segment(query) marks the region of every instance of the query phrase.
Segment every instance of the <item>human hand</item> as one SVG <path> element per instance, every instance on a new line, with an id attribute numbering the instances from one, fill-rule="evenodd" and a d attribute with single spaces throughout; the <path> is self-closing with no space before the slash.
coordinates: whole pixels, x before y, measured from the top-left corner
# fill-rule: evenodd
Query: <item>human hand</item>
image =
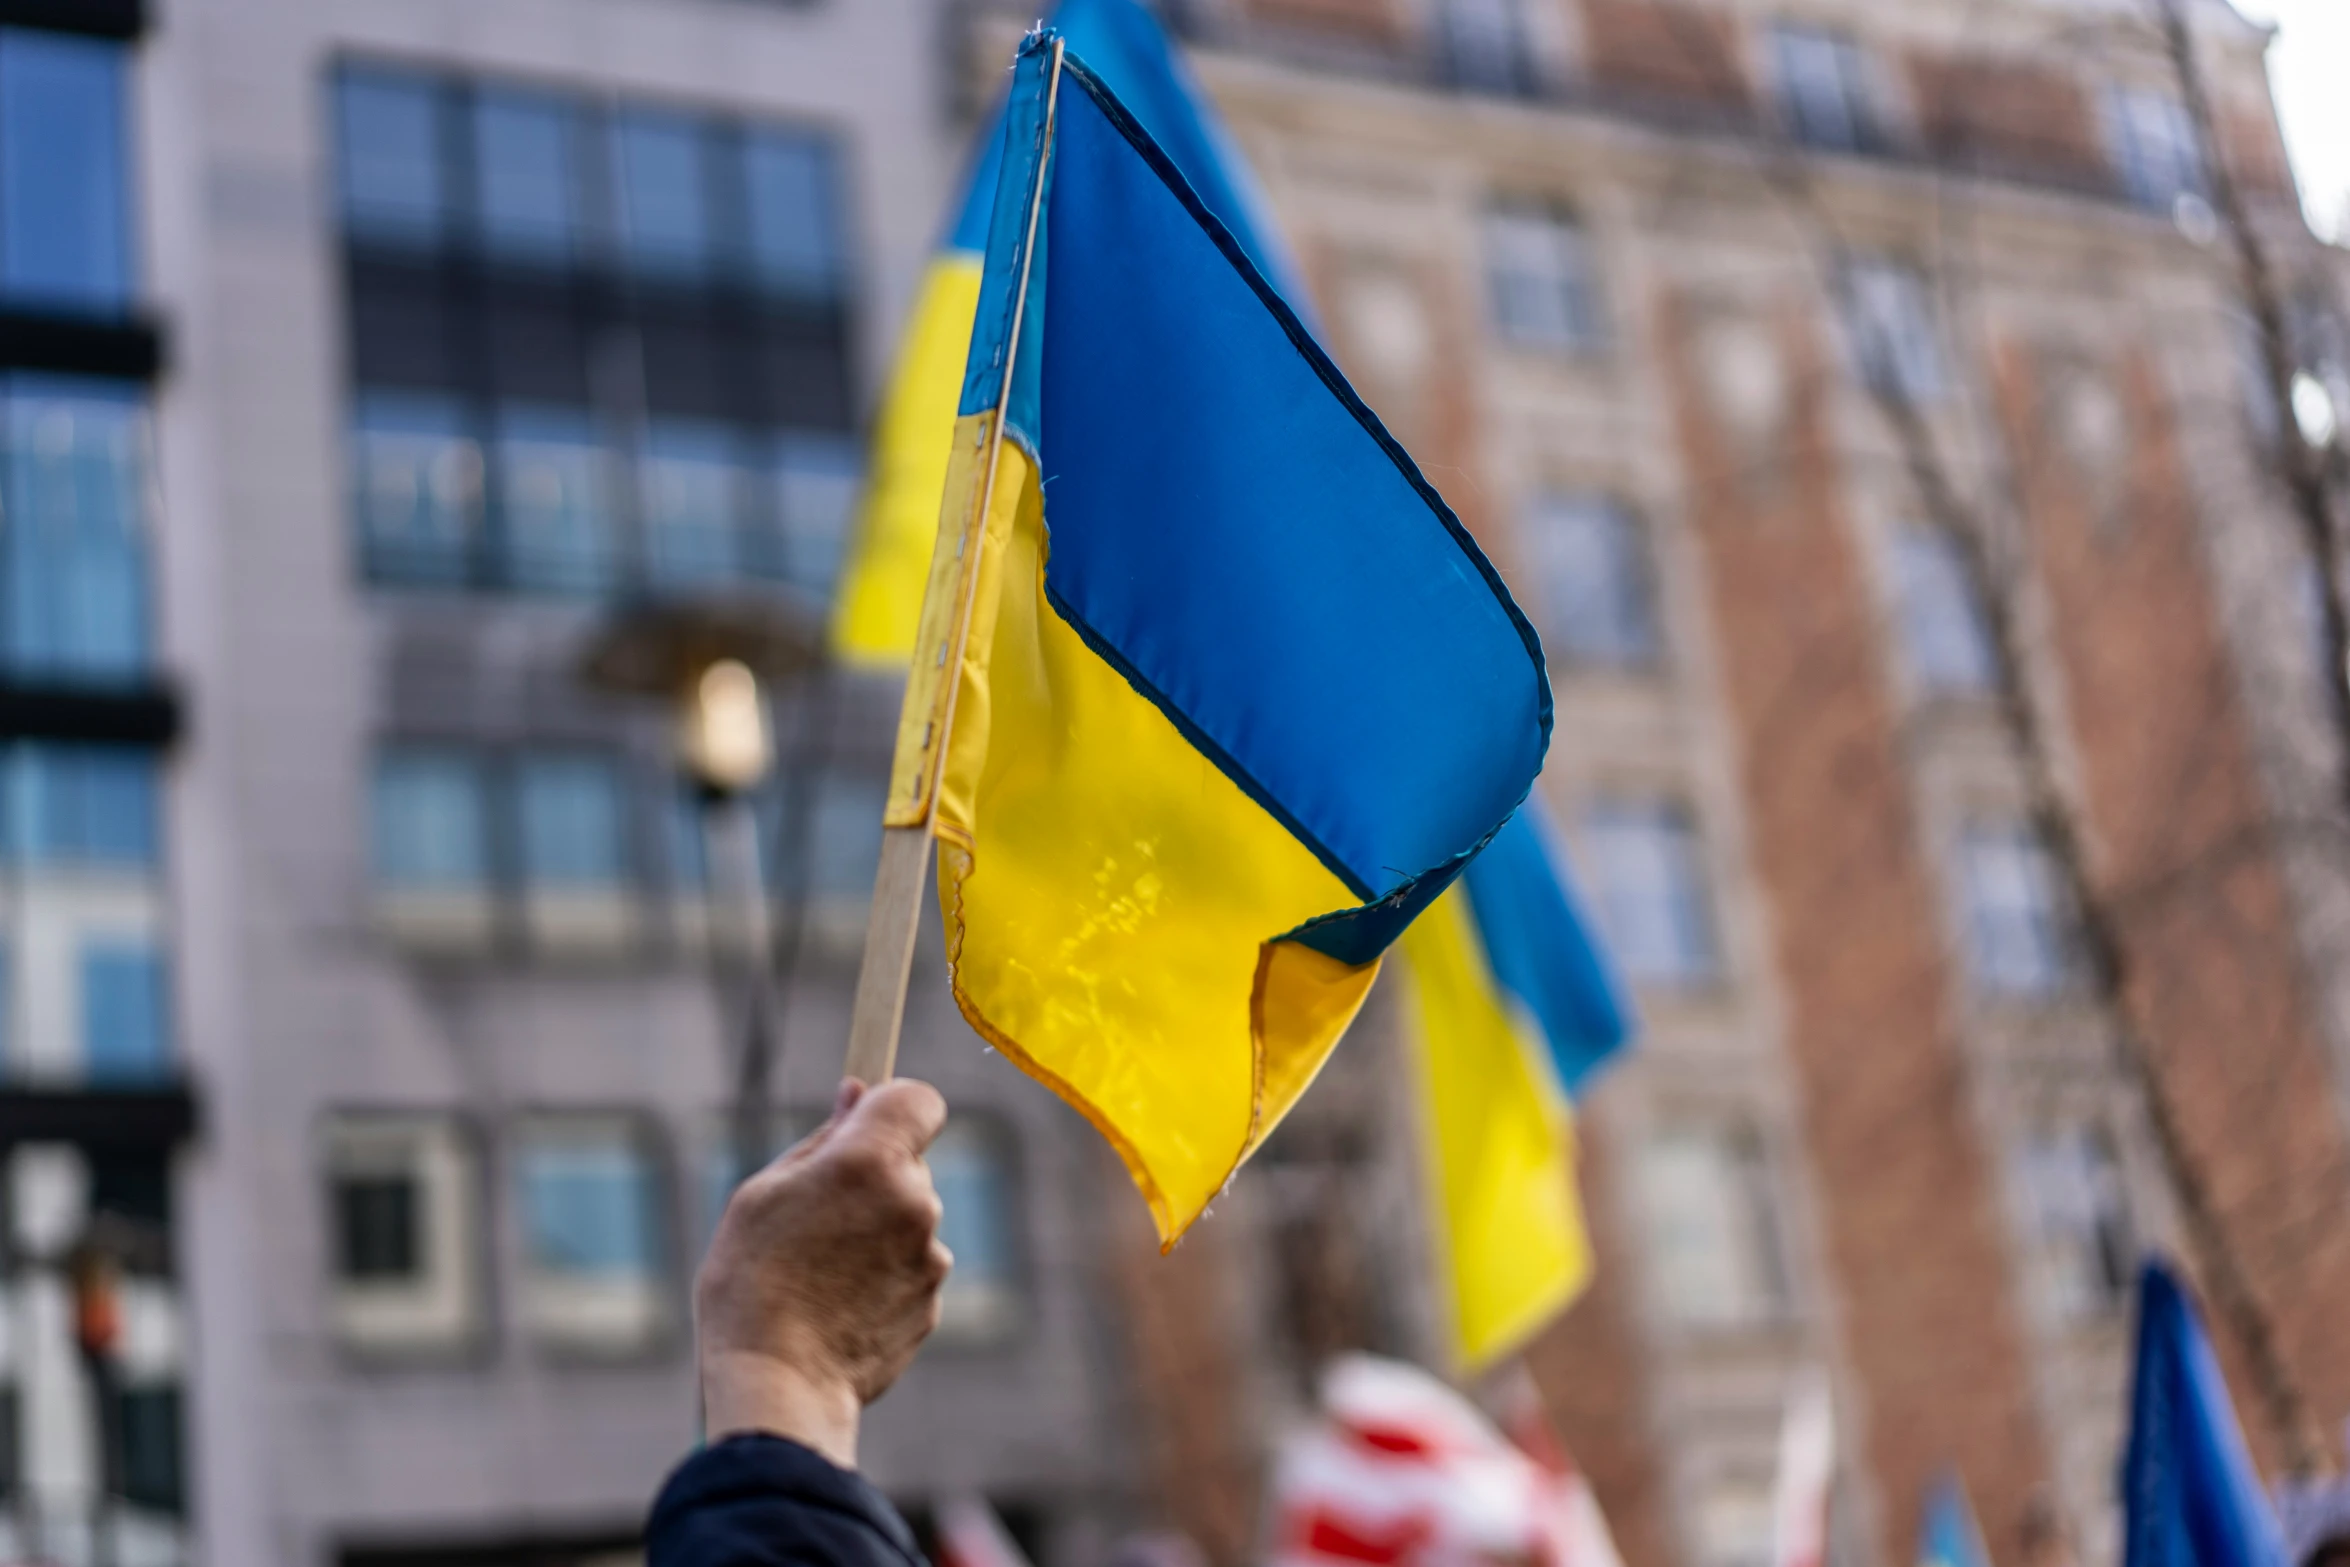
<path id="1" fill-rule="evenodd" d="M 798 1440 L 844 1467 L 854 1467 L 859 1410 L 891 1387 L 939 1319 L 939 1292 L 953 1261 L 936 1234 L 941 1208 L 923 1154 L 945 1121 L 945 1101 L 927 1084 L 901 1078 L 869 1090 L 853 1079 L 843 1081 L 831 1118 L 734 1192 L 695 1283 L 695 1314 L 706 1432 L 711 1437 L 762 1430 Z"/>

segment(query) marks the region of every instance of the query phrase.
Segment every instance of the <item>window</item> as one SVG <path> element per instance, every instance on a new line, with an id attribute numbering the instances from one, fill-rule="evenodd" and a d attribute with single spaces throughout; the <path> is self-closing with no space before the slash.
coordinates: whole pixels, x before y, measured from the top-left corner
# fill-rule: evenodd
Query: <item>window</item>
<path id="1" fill-rule="evenodd" d="M 2116 87 L 2105 96 L 2105 118 L 2111 150 L 2125 193 L 2138 204 L 2168 215 L 2182 198 L 2206 196 L 2202 153 L 2194 125 L 2183 104 L 2166 92 Z"/>
<path id="2" fill-rule="evenodd" d="M 478 554 L 481 495 L 481 454 L 460 403 L 444 396 L 365 392 L 356 401 L 352 438 L 353 513 L 358 520 L 368 576 L 375 580 L 456 586 L 468 581 Z"/>
<path id="3" fill-rule="evenodd" d="M 185 1510 L 185 1472 L 181 1391 L 175 1384 L 126 1386 L 116 1393 L 121 1496 L 130 1505 L 176 1516 Z"/>
<path id="4" fill-rule="evenodd" d="M 2028 1210 L 2029 1233 L 2039 1275 L 2056 1314 L 2068 1322 L 2110 1316 L 2122 1310 L 2130 1297 L 2135 1261 L 2135 1244 L 2121 1168 L 2110 1141 L 2097 1127 L 2076 1123 L 2040 1129 L 2028 1135 L 2017 1150 L 2017 1172 Z"/>
<path id="5" fill-rule="evenodd" d="M 1981 695 L 1993 691 L 1999 683 L 1998 663 L 1978 586 L 1959 543 L 1942 529 L 1907 525 L 1896 534 L 1893 559 L 1898 613 L 1906 656 L 1919 687 L 1929 695 Z"/>
<path id="6" fill-rule="evenodd" d="M 153 753 L 129 746 L 17 745 L 0 754 L 0 788 L 5 790 L 7 847 L 20 863 L 32 868 L 147 873 L 156 869 L 160 855 L 156 762 Z"/>
<path id="7" fill-rule="evenodd" d="M 746 537 L 741 514 L 752 493 L 732 430 L 703 422 L 668 421 L 652 425 L 640 469 L 650 575 L 656 583 L 676 585 L 725 582 L 745 574 Z"/>
<path id="8" fill-rule="evenodd" d="M 5 581 L 5 614 L 0 623 L 0 655 L 10 667 L 37 677 L 89 682 L 132 681 L 148 672 L 149 624 L 146 543 L 147 427 L 143 396 L 136 388 L 108 383 L 27 376 L 0 381 L 0 575 Z"/>
<path id="9" fill-rule="evenodd" d="M 1675 1322 L 1692 1329 L 1723 1330 L 1765 1325 L 1785 1315 L 1789 1302 L 1769 1174 L 1759 1137 L 1744 1129 L 1694 1122 L 1662 1127 L 1642 1146 L 1639 1165 L 1647 1244 L 1662 1307 Z"/>
<path id="10" fill-rule="evenodd" d="M 335 93 L 339 139 L 341 203 L 346 228 L 377 242 L 430 249 L 445 241 L 450 206 L 439 93 L 429 78 L 374 69 L 345 70 Z"/>
<path id="11" fill-rule="evenodd" d="M 1701 845 L 1685 810 L 1676 803 L 1620 801 L 1595 805 L 1584 818 L 1585 866 L 1613 956 L 1634 983 L 1667 988 L 1698 988 L 1719 978 L 1719 961 Z"/>
<path id="12" fill-rule="evenodd" d="M 557 267 L 569 264 L 580 250 L 580 200 L 576 119 L 569 103 L 554 96 L 506 88 L 478 92 L 473 103 L 474 181 L 477 201 L 476 221 L 484 248 L 504 260 Z"/>
<path id="13" fill-rule="evenodd" d="M 1649 563 L 1640 531 L 1626 509 L 1608 498 L 1588 495 L 1546 495 L 1531 507 L 1524 534 L 1545 615 L 1545 644 L 1555 661 L 1569 665 L 1614 669 L 1647 669 L 1659 662 L 1660 646 Z"/>
<path id="14" fill-rule="evenodd" d="M 1808 146 L 1855 153 L 1873 150 L 1882 142 L 1869 89 L 1866 60 L 1859 46 L 1845 35 L 1783 24 L 1771 29 L 1770 44 L 1778 81 L 1781 111 L 1792 137 Z"/>
<path id="15" fill-rule="evenodd" d="M 25 304 L 80 312 L 118 313 L 130 299 L 132 265 L 125 121 L 124 48 L 116 43 L 49 32 L 0 28 L 0 292 Z"/>
<path id="16" fill-rule="evenodd" d="M 775 129 L 754 129 L 747 137 L 744 154 L 744 177 L 748 196 L 750 253 L 756 282 L 784 297 L 829 300 L 838 295 L 846 265 L 835 186 L 834 149 L 823 137 Z"/>
<path id="17" fill-rule="evenodd" d="M 2074 933 L 2068 895 L 2061 885 L 2054 862 L 2039 837 L 2023 826 L 1977 826 L 1964 833 L 1960 846 L 1961 922 L 1972 984 L 1980 995 L 2013 999 L 2047 999 L 2068 990 L 2074 978 Z"/>
<path id="18" fill-rule="evenodd" d="M 424 1267 L 423 1222 L 417 1173 L 412 1169 L 356 1172 L 335 1179 L 332 1189 L 336 1235 L 336 1276 L 354 1283 L 372 1285 L 412 1280 Z"/>
<path id="19" fill-rule="evenodd" d="M 169 1071 L 168 980 L 163 956 L 149 941 L 95 936 L 85 938 L 80 956 L 84 1062 L 87 1078 L 92 1082 L 131 1083 L 158 1080 Z"/>
<path id="20" fill-rule="evenodd" d="M 518 587 L 570 594 L 597 595 L 608 590 L 616 573 L 611 524 L 606 498 L 606 455 L 592 419 L 585 412 L 545 406 L 518 406 L 501 411 L 496 455 L 508 580 Z"/>
<path id="21" fill-rule="evenodd" d="M 761 568 L 802 590 L 829 600 L 837 581 L 860 493 L 861 457 L 854 445 L 844 440 L 812 436 L 786 436 L 779 445 L 775 468 L 776 512 L 781 528 L 772 560 Z"/>
<path id="22" fill-rule="evenodd" d="M 1440 0 L 1438 8 L 1444 57 L 1453 80 L 1464 86 L 1496 92 L 1525 92 L 1535 88 L 1537 76 L 1520 0 Z"/>
<path id="23" fill-rule="evenodd" d="M 134 747 L 20 744 L 0 749 L 0 841 L 14 878 L 0 936 L 6 1072 L 17 1080 L 122 1086 L 149 1083 L 170 1073 L 172 1059 L 167 952 L 159 875 L 161 854 L 157 764 L 154 752 Z"/>
<path id="24" fill-rule="evenodd" d="M 489 882 L 484 780 L 478 762 L 461 751 L 403 746 L 386 751 L 376 761 L 372 799 L 374 876 L 379 887 L 398 892 L 482 893 Z"/>
<path id="25" fill-rule="evenodd" d="M 528 1330 L 542 1345 L 577 1352 L 620 1354 L 642 1351 L 667 1330 L 668 1306 L 662 1261 L 666 1244 L 658 1179 L 640 1126 L 623 1116 L 546 1116 L 529 1119 L 518 1130 L 514 1160 L 516 1207 L 522 1252 L 519 1305 Z"/>
<path id="26" fill-rule="evenodd" d="M 1924 278 L 1914 268 L 1880 258 L 1848 263 L 1843 276 L 1847 325 L 1858 370 L 1872 390 L 1916 405 L 1939 399 L 1944 387 L 1944 369 L 1935 325 L 1932 299 Z"/>
<path id="27" fill-rule="evenodd" d="M 610 890 L 625 880 L 625 832 L 622 788 L 616 767 L 609 760 L 593 755 L 540 754 L 525 758 L 519 771 L 522 866 L 525 881 L 534 891 L 568 889 Z"/>
<path id="28" fill-rule="evenodd" d="M 1506 341 L 1526 347 L 1572 353 L 1593 351 L 1604 346 L 1604 330 L 1585 236 L 1579 224 L 1554 209 L 1523 203 L 1495 205 L 1484 214 L 1483 233 L 1490 310 L 1496 331 Z"/>
<path id="29" fill-rule="evenodd" d="M 337 1116 L 325 1130 L 324 1167 L 331 1316 L 344 1346 L 367 1355 L 443 1354 L 467 1348 L 480 1335 L 479 1178 L 475 1146 L 455 1121 L 443 1116 L 407 1114 Z"/>
<path id="30" fill-rule="evenodd" d="M 817 903 L 853 904 L 861 912 L 868 900 L 879 861 L 887 783 L 882 777 L 828 774 L 818 781 L 811 826 L 810 893 Z"/>
<path id="31" fill-rule="evenodd" d="M 635 935 L 635 911 L 630 896 L 625 792 L 617 767 L 607 758 L 590 754 L 539 753 L 525 756 L 516 772 L 521 869 L 526 897 L 524 911 L 532 944 L 542 952 L 602 952 L 626 945 Z"/>
<path id="32" fill-rule="evenodd" d="M 930 1148 L 928 1160 L 943 1209 L 939 1235 L 956 1262 L 942 1295 L 940 1335 L 962 1341 L 998 1340 L 1009 1334 L 1020 1316 L 1019 1261 L 1016 1242 L 1017 1210 L 1006 1139 L 1000 1127 L 983 1120 L 961 1117 L 951 1120 Z"/>
<path id="33" fill-rule="evenodd" d="M 698 121 L 676 114 L 630 109 L 613 116 L 611 134 L 615 183 L 618 192 L 621 247 L 628 267 L 646 277 L 698 280 L 711 270 L 717 235 L 709 202 L 713 186 L 705 150 L 706 133 Z"/>
<path id="34" fill-rule="evenodd" d="M 602 598 L 651 590 L 781 584 L 828 594 L 837 571 L 860 463 L 844 280 L 849 270 L 834 139 L 815 132 L 357 62 L 340 68 L 333 88 L 353 374 L 349 494 L 362 569 L 371 583 Z"/>

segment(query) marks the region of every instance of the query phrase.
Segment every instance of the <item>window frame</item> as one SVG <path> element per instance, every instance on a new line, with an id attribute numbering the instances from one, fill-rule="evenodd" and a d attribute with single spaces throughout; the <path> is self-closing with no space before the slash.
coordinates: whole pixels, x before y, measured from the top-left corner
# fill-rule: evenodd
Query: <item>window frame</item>
<path id="1" fill-rule="evenodd" d="M 1905 672 L 1917 694 L 1930 701 L 1973 702 L 1997 698 L 2008 680 L 1991 627 L 1987 586 L 1975 578 L 1972 557 L 1947 527 L 1915 520 L 1894 523 L 1888 547 L 1892 616 Z"/>
<path id="2" fill-rule="evenodd" d="M 1643 1130 L 1634 1165 L 1650 1296 L 1660 1317 L 1675 1333 L 1697 1339 L 1731 1339 L 1781 1331 L 1801 1315 L 1791 1233 L 1780 1217 L 1785 1207 L 1781 1158 L 1764 1128 L 1751 1115 L 1719 1108 L 1669 1108 Z M 1714 1175 L 1725 1182 L 1714 1196 L 1726 1199 L 1713 1216 L 1740 1233 L 1708 1237 L 1707 1254 L 1727 1256 L 1751 1276 L 1740 1281 L 1749 1298 L 1699 1310 L 1695 1300 L 1678 1298 L 1683 1282 L 1672 1278 L 1667 1249 L 1655 1239 L 1664 1216 L 1657 1161 L 1661 1149 L 1673 1141 L 1704 1145 Z M 1727 1239 L 1742 1242 L 1726 1252 L 1713 1243 Z"/>
<path id="3" fill-rule="evenodd" d="M 2044 837 L 2026 819 L 1988 815 L 1971 816 L 1956 832 L 1951 860 L 1955 899 L 1953 914 L 1968 994 L 1979 1005 L 2018 1008 L 2058 1006 L 2079 996 L 2082 982 L 2079 918 Z M 1994 974 L 1995 965 L 2011 961 L 2013 955 L 1994 952 L 1986 942 L 1986 912 L 2005 918 L 2016 910 L 1997 911 L 1983 898 L 1986 876 L 2022 870 L 2026 896 L 2019 907 L 2031 931 L 2033 974 Z M 2013 856 L 2004 867 L 1982 861 L 1986 852 Z M 2013 937 L 2011 928 L 1993 939 Z"/>
<path id="4" fill-rule="evenodd" d="M 1545 73 L 1524 0 L 1431 0 L 1436 47 L 1446 81 L 1463 90 L 1506 96 L 1536 97 L 1542 90 Z M 1500 27 L 1479 35 L 1463 23 L 1463 13 L 1483 3 L 1493 12 L 1480 22 L 1500 21 Z"/>
<path id="5" fill-rule="evenodd" d="M 679 1180 L 674 1151 L 659 1118 L 641 1106 L 539 1105 L 524 1110 L 506 1122 L 499 1161 L 503 1199 L 511 1216 L 503 1249 L 511 1264 L 510 1318 L 514 1334 L 536 1356 L 557 1365 L 645 1363 L 672 1358 L 688 1337 L 689 1318 L 682 1295 L 684 1227 L 680 1223 Z M 625 1282 L 548 1279 L 532 1257 L 523 1161 L 533 1129 L 566 1125 L 583 1130 L 600 1126 L 616 1133 L 638 1158 L 644 1208 L 647 1270 Z M 634 1313 L 639 1319 L 632 1332 L 605 1332 L 610 1321 Z M 567 1309 L 575 1318 L 567 1327 L 556 1321 Z M 607 1322 L 590 1325 L 599 1312 Z"/>
<path id="6" fill-rule="evenodd" d="M 1902 256 L 1883 253 L 1846 254 L 1837 268 L 1838 307 L 1851 365 L 1865 388 L 1875 395 L 1896 397 L 1909 407 L 1926 408 L 1942 403 L 1952 394 L 1953 369 L 1948 347 L 1943 341 L 1933 282 L 1922 269 Z"/>
<path id="7" fill-rule="evenodd" d="M 1480 208 L 1478 234 L 1486 322 L 1495 339 L 1507 348 L 1569 359 L 1591 359 L 1607 355 L 1613 347 L 1607 296 L 1591 228 L 1579 212 L 1557 199 L 1500 192 L 1488 195 Z M 1538 227 L 1549 250 L 1542 277 L 1516 270 L 1502 254 L 1507 236 L 1530 244 Z M 1513 318 L 1513 290 L 1545 296 L 1556 320 L 1545 323 Z"/>
<path id="8" fill-rule="evenodd" d="M 89 192 L 89 199 L 114 209 L 100 220 L 114 231 L 101 245 L 113 248 L 108 279 L 98 287 L 27 288 L 13 277 L 13 215 L 6 210 L 16 197 L 5 188 L 16 179 L 14 144 L 18 141 L 5 122 L 8 109 L 0 109 L 0 298 L 11 308 L 42 314 L 120 323 L 130 317 L 141 294 L 140 215 L 134 64 L 129 41 L 31 26 L 0 25 L 0 84 L 9 72 L 12 45 L 80 53 L 93 60 L 103 53 L 110 73 L 105 135 L 112 141 L 111 190 Z M 34 156 L 45 162 L 59 159 L 54 130 Z M 12 99 L 15 94 L 0 90 L 0 100 Z"/>
<path id="9" fill-rule="evenodd" d="M 2107 83 L 2101 99 L 2104 139 L 2120 191 L 2134 206 L 2167 217 L 2176 212 L 2179 201 L 2190 198 L 2206 202 L 2211 199 L 2210 174 L 2191 113 L 2174 92 L 2135 83 Z M 2157 117 L 2164 121 L 2159 136 L 2150 135 Z"/>
<path id="10" fill-rule="evenodd" d="M 1577 813 L 1575 836 L 1584 885 L 1618 968 L 1635 988 L 1650 995 L 1701 998 L 1721 993 L 1731 982 L 1725 932 L 1702 820 L 1685 795 L 1667 791 L 1613 790 L 1590 798 Z M 1686 874 L 1664 891 L 1671 908 L 1666 911 L 1678 948 L 1669 966 L 1651 969 L 1633 955 L 1614 909 L 1621 890 L 1614 877 L 1619 864 L 1605 845 L 1611 822 L 1666 834 L 1673 844 L 1673 872 Z"/>
<path id="11" fill-rule="evenodd" d="M 955 1153 L 953 1139 L 975 1143 L 997 1184 L 999 1237 L 1004 1256 L 1000 1276 L 985 1282 L 1002 1292 L 995 1301 L 967 1294 L 979 1283 L 969 1279 L 960 1287 L 951 1274 L 942 1294 L 942 1314 L 933 1342 L 961 1351 L 1000 1350 L 1023 1339 L 1035 1317 L 1034 1249 L 1030 1240 L 1021 1141 L 1011 1121 L 992 1110 L 959 1111 L 933 1148 L 934 1155 L 944 1143 L 949 1158 Z M 949 1205 L 938 1234 L 956 1252 L 958 1275 L 969 1257 L 977 1255 L 971 1248 L 952 1245 L 956 1230 Z M 951 1194 L 942 1183 L 939 1193 L 944 1206 Z"/>
<path id="12" fill-rule="evenodd" d="M 2132 1193 L 2125 1140 L 2109 1116 L 2096 1113 L 2061 1114 L 2036 1118 L 2019 1130 L 2009 1149 L 2009 1167 L 2018 1201 L 2034 1286 L 2051 1318 L 2071 1330 L 2107 1328 L 2126 1318 L 2131 1305 L 2134 1266 L 2146 1224 Z M 2075 1148 L 2089 1151 L 2093 1157 L 2065 1177 L 2083 1177 L 2092 1211 L 2086 1215 L 2085 1233 L 2057 1233 L 2074 1230 L 2067 1215 L 2056 1213 L 2043 1179 L 2054 1162 Z M 2056 1253 L 2079 1248 L 2089 1252 L 2098 1275 L 2083 1294 Z M 2098 1202 L 2110 1196 L 2110 1213 Z"/>
<path id="13" fill-rule="evenodd" d="M 1554 673 L 1645 676 L 1664 672 L 1668 662 L 1661 574 L 1652 533 L 1635 508 L 1608 490 L 1546 486 L 1534 492 L 1520 510 L 1520 545 L 1531 569 Z M 1553 543 L 1568 519 L 1600 536 L 1607 580 L 1590 596 L 1608 600 L 1606 645 L 1581 641 L 1570 627 L 1576 617 L 1565 600 L 1576 596 L 1557 587 L 1563 558 Z"/>
<path id="14" fill-rule="evenodd" d="M 314 1138 L 313 1172 L 320 1198 L 320 1286 L 329 1332 L 343 1358 L 360 1365 L 463 1364 L 474 1363 L 492 1343 L 489 1307 L 492 1277 L 485 1135 L 472 1117 L 454 1109 L 331 1105 L 321 1114 Z M 435 1141 L 447 1157 L 445 1186 L 433 1197 L 428 1179 L 417 1181 L 425 1196 L 426 1231 L 421 1251 L 428 1260 L 446 1264 L 446 1275 L 406 1290 L 355 1288 L 339 1275 L 338 1207 L 329 1194 L 339 1170 L 337 1139 L 346 1136 L 384 1148 L 404 1139 L 410 1151 Z M 414 1172 L 424 1165 L 412 1159 L 401 1167 Z M 450 1231 L 436 1242 L 434 1225 Z"/>
<path id="15" fill-rule="evenodd" d="M 1870 53 L 1858 37 L 1839 28 L 1783 18 L 1767 25 L 1765 36 L 1777 112 L 1790 139 L 1809 150 L 1865 156 L 1884 153 L 1890 144 Z M 1823 135 L 1816 110 L 1825 106 L 1808 88 L 1824 85 L 1832 76 L 1835 93 L 1835 118 L 1843 122 L 1842 134 Z M 1805 73 L 1825 61 L 1832 69 L 1825 75 Z"/>

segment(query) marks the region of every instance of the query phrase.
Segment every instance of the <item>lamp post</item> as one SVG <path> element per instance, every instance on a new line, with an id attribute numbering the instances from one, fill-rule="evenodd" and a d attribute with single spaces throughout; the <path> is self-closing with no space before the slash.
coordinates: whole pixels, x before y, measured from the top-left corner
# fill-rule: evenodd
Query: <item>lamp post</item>
<path id="1" fill-rule="evenodd" d="M 620 612 L 592 641 L 581 666 L 588 684 L 608 692 L 665 698 L 673 705 L 677 758 L 693 779 L 709 892 L 711 962 L 724 998 L 727 936 L 739 933 L 743 955 L 742 1036 L 736 1067 L 730 1141 L 736 1181 L 758 1168 L 767 1158 L 769 1108 L 784 995 L 775 970 L 753 798 L 778 765 L 778 748 L 770 721 L 772 691 L 823 671 L 824 621 L 816 606 L 785 590 L 756 597 L 681 597 L 640 604 Z M 801 758 L 786 752 L 783 769 L 789 778 Z M 794 779 L 794 808 L 805 782 Z"/>

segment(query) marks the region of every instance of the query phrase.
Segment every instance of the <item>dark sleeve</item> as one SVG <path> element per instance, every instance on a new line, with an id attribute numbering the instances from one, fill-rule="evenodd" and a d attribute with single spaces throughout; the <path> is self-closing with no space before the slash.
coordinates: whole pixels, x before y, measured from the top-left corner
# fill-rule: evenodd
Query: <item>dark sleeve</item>
<path id="1" fill-rule="evenodd" d="M 908 1527 L 878 1491 L 856 1473 L 840 1469 L 803 1445 L 773 1435 L 747 1434 L 730 1437 L 691 1456 L 675 1470 L 655 1502 L 647 1526 L 647 1567 L 926 1567 Z"/>

